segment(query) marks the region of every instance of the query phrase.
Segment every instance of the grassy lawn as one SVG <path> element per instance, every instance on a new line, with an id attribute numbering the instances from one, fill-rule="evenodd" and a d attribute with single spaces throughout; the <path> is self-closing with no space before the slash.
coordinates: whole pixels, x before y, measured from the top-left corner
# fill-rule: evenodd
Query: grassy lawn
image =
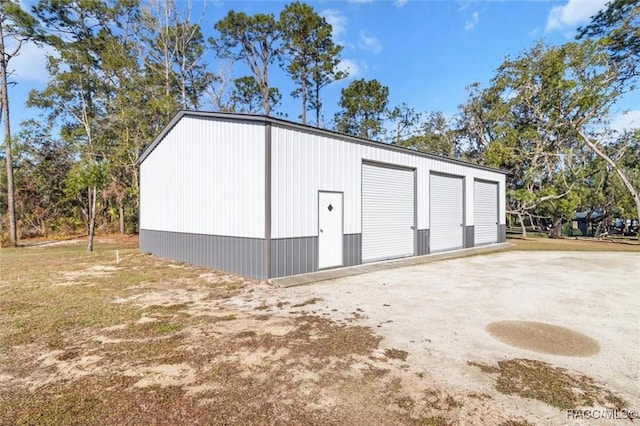
<path id="1" fill-rule="evenodd" d="M 609 251 L 640 252 L 640 240 L 628 238 L 623 239 L 621 238 L 605 240 L 600 240 L 593 238 L 573 238 L 551 239 L 544 237 L 531 237 L 523 238 L 520 236 L 508 236 L 507 241 L 514 245 L 509 250 L 528 251 Z"/>
<path id="2" fill-rule="evenodd" d="M 352 321 L 340 322 L 299 310 L 322 302 L 314 297 L 295 305 L 261 303 L 251 312 L 229 302 L 233 297 L 250 297 L 253 286 L 264 285 L 235 276 L 186 265 L 139 253 L 136 240 L 104 241 L 97 243 L 95 253 L 86 253 L 84 242 L 69 241 L 51 245 L 44 244 L 0 250 L 0 425 L 9 424 L 349 424 L 454 424 L 463 404 L 442 389 L 432 388 L 426 377 L 408 377 L 407 352 L 382 346 L 379 338 L 371 329 L 356 325 L 358 313 L 354 311 Z M 638 245 L 595 243 L 530 239 L 514 241 L 513 250 L 640 250 Z M 403 389 L 418 380 L 423 397 L 405 397 Z"/>
<path id="3" fill-rule="evenodd" d="M 328 319 L 297 312 L 295 307 L 282 305 L 283 315 L 266 314 L 258 308 L 254 314 L 236 310 L 227 301 L 257 283 L 230 275 L 168 261 L 139 253 L 135 243 L 98 243 L 94 253 L 86 253 L 84 242 L 4 249 L 0 253 L 0 424 L 373 424 L 411 423 L 433 419 L 446 404 L 440 404 L 440 397 L 430 400 L 435 408 L 422 410 L 419 414 L 396 399 L 399 382 L 387 375 L 398 353 L 378 350 L 380 338 L 364 327 L 334 323 Z M 116 249 L 121 262 L 116 264 Z"/>

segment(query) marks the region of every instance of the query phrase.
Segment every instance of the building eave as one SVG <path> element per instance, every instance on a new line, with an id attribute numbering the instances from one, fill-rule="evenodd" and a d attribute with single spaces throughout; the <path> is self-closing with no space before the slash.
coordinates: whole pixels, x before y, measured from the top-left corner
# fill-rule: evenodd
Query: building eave
<path id="1" fill-rule="evenodd" d="M 319 128 L 282 119 L 263 115 L 253 114 L 184 110 L 180 110 L 154 140 L 142 152 L 137 162 L 139 166 L 162 141 L 167 134 L 168 134 L 184 116 L 212 119 L 219 119 L 264 124 L 270 124 L 286 128 L 298 130 L 342 140 L 346 142 L 361 144 L 381 149 L 389 150 L 449 163 L 456 164 L 506 175 L 506 171 L 501 170 L 460 160 L 422 152 L 403 147 L 370 140 L 349 135 L 326 129 Z"/>

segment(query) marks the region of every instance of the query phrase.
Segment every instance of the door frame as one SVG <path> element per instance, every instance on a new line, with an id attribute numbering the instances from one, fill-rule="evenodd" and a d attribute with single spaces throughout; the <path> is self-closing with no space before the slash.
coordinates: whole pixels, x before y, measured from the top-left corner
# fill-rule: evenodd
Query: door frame
<path id="1" fill-rule="evenodd" d="M 317 228 L 318 232 L 317 253 L 318 270 L 323 270 L 336 268 L 344 266 L 344 192 L 340 191 L 322 190 L 318 190 L 317 199 Z M 320 264 L 320 194 L 322 193 L 335 194 L 339 194 L 341 198 L 341 213 L 340 211 L 341 226 L 340 233 L 341 231 L 340 247 L 341 255 L 339 264 L 326 267 L 321 267 Z"/>

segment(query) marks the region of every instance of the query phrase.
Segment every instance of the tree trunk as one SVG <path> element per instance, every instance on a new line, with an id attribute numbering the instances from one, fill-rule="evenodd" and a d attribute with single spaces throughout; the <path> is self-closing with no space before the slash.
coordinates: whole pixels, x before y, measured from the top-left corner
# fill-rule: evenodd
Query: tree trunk
<path id="1" fill-rule="evenodd" d="M 97 189 L 95 185 L 89 189 L 89 220 L 88 245 L 87 250 L 92 253 L 94 244 L 94 235 L 96 215 Z"/>
<path id="2" fill-rule="evenodd" d="M 302 124 L 306 124 L 306 115 L 307 97 L 307 93 L 306 76 L 303 76 L 302 80 L 301 81 L 301 91 L 302 107 L 301 118 Z"/>
<path id="3" fill-rule="evenodd" d="M 561 238 L 562 236 L 561 227 L 562 229 L 562 216 L 558 216 L 554 215 L 552 217 L 552 225 L 550 229 L 549 230 L 549 237 L 554 239 Z"/>
<path id="4" fill-rule="evenodd" d="M 120 235 L 124 235 L 125 233 L 125 214 L 124 203 L 123 201 L 119 203 L 119 227 Z"/>
<path id="5" fill-rule="evenodd" d="M 265 84 L 266 85 L 263 85 L 261 89 L 262 95 L 262 107 L 265 115 L 270 117 L 271 111 L 269 100 L 269 86 Z"/>
<path id="6" fill-rule="evenodd" d="M 600 221 L 596 227 L 595 231 L 593 232 L 593 236 L 599 238 L 600 238 L 602 233 L 601 228 L 602 230 L 603 221 Z"/>
<path id="7" fill-rule="evenodd" d="M 262 104 L 264 115 L 269 116 L 271 115 L 271 108 L 269 100 L 269 93 L 268 70 L 266 61 L 263 61 L 260 75 L 259 75 L 257 80 L 260 86 L 262 97 Z"/>
<path id="8" fill-rule="evenodd" d="M 0 80 L 1 104 L 2 118 L 4 122 L 5 161 L 6 165 L 7 183 L 7 199 L 9 218 L 9 233 L 11 245 L 17 246 L 17 231 L 15 201 L 14 178 L 13 170 L 12 147 L 10 125 L 7 74 L 8 57 L 5 54 L 4 35 L 0 28 L 0 52 L 2 56 L 0 59 Z"/>
<path id="9" fill-rule="evenodd" d="M 522 214 L 518 214 L 518 217 L 520 222 L 522 234 L 523 239 L 524 237 L 525 239 L 527 235 L 526 232 L 526 227 L 524 221 L 523 215 Z"/>
<path id="10" fill-rule="evenodd" d="M 316 98 L 315 99 L 316 104 L 315 108 L 316 118 L 316 127 L 319 129 L 320 125 L 321 105 L 319 96 L 320 88 L 318 84 L 316 84 L 315 93 Z"/>
<path id="11" fill-rule="evenodd" d="M 183 109 L 187 110 L 187 103 L 186 82 L 186 78 L 184 75 L 185 64 L 185 60 L 184 56 L 182 57 L 181 70 L 180 81 L 182 110 Z"/>

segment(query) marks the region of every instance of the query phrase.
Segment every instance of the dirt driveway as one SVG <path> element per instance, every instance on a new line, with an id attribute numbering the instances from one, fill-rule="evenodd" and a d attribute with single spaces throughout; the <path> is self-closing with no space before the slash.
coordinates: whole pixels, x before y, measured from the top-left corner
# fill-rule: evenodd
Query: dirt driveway
<path id="1" fill-rule="evenodd" d="M 542 424 L 571 424 L 571 413 L 535 399 L 509 396 L 509 386 L 496 393 L 501 383 L 496 363 L 518 360 L 551 369 L 562 376 L 567 371 L 579 377 L 578 382 L 600 383 L 627 401 L 629 410 L 640 409 L 640 266 L 640 253 L 590 252 L 503 252 L 370 273 L 286 289 L 272 288 L 262 285 L 229 301 L 240 309 L 263 309 L 267 313 L 302 305 L 295 309 L 339 321 L 349 320 L 372 329 L 383 338 L 381 346 L 407 352 L 405 372 L 436 383 L 464 405 L 459 419 L 468 418 L 470 424 L 491 423 L 500 419 L 511 418 Z M 597 409 L 612 405 L 609 397 L 597 398 L 583 399 Z M 617 416 L 617 422 L 624 415 L 613 411 L 586 412 L 587 417 Z M 593 422 L 606 425 L 606 420 L 584 419 L 585 412 L 574 424 Z M 556 380 L 542 377 L 542 383 Z M 422 392 L 417 384 L 413 393 Z"/>

